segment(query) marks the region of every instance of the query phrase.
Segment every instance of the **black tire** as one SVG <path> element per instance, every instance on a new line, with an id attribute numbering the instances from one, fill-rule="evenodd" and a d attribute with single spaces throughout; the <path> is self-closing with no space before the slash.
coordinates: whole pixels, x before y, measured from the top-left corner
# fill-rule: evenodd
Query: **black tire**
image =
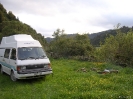
<path id="1" fill-rule="evenodd" d="M 16 79 L 15 75 L 13 71 L 11 71 L 10 77 L 12 81 L 15 81 L 13 82 L 17 81 L 17 77 Z"/>
<path id="2" fill-rule="evenodd" d="M 2 66 L 0 66 L 0 73 L 3 74 L 4 73 L 3 70 Z"/>

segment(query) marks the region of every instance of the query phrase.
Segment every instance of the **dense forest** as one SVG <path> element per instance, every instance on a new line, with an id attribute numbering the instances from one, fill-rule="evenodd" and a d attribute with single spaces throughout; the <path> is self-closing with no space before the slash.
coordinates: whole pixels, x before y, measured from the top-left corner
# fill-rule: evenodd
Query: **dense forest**
<path id="1" fill-rule="evenodd" d="M 7 12 L 5 8 L 4 8 L 2 4 L 0 4 L 0 41 L 4 36 L 8 36 L 16 34 L 28 34 L 30 35 L 35 39 L 39 40 L 42 45 L 46 51 L 48 55 L 54 58 L 70 58 L 90 61 L 103 62 L 108 62 L 120 65 L 128 66 L 132 66 L 133 64 L 133 31 L 133 27 L 129 28 L 130 27 L 124 26 L 120 27 L 120 24 L 117 24 L 115 28 L 112 30 L 103 31 L 98 33 L 89 34 L 83 33 L 85 34 L 78 34 L 67 35 L 64 30 L 56 29 L 58 30 L 53 31 L 53 35 L 51 35 L 55 38 L 46 38 L 40 33 L 38 33 L 30 26 L 29 25 L 19 21 L 19 18 L 16 18 L 16 17 L 11 11 Z"/>

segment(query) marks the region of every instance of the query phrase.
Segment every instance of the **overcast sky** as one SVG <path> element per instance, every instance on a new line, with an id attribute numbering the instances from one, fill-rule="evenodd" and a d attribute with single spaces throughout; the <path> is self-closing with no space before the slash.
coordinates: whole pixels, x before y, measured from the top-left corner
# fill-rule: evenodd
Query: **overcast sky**
<path id="1" fill-rule="evenodd" d="M 0 1 L 4 7 L 7 11 L 12 11 L 15 16 L 19 18 L 20 21 L 29 25 L 37 31 L 37 33 L 40 33 L 46 37 L 51 37 L 53 33 L 57 28 L 64 29 L 66 34 L 83 33 L 94 33 L 110 29 L 114 29 L 114 25 L 115 26 L 119 23 L 123 26 L 129 26 L 129 27 L 133 26 L 133 0 L 0 0 Z"/>

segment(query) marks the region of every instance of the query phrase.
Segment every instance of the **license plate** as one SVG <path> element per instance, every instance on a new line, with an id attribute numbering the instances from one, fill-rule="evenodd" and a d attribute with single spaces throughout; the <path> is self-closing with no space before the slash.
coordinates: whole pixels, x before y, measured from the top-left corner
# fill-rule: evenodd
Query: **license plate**
<path id="1" fill-rule="evenodd" d="M 43 72 L 41 72 L 34 73 L 35 76 L 43 74 L 41 73 Z"/>

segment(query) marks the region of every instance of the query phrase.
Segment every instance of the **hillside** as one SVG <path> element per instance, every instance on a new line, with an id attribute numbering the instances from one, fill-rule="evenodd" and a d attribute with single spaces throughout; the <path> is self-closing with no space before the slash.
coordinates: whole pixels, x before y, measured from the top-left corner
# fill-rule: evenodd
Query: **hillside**
<path id="1" fill-rule="evenodd" d="M 7 12 L 6 10 L 0 2 L 0 42 L 2 38 L 2 37 L 7 36 L 13 35 L 16 34 L 27 34 L 32 35 L 33 38 L 39 40 L 43 47 L 46 45 L 46 40 L 44 39 L 44 35 L 43 37 L 40 33 L 35 32 L 37 31 L 35 30 L 30 26 L 29 25 L 24 23 L 20 21 L 19 20 L 12 12 L 12 11 Z"/>
<path id="2" fill-rule="evenodd" d="M 89 34 L 88 35 L 88 36 L 90 39 L 92 45 L 95 46 L 99 46 L 101 41 L 103 43 L 106 37 L 108 37 L 110 35 L 114 35 L 114 37 L 117 33 L 115 29 L 111 29 L 109 30 L 103 31 L 95 33 Z M 122 26 L 119 30 L 123 33 L 127 33 L 131 28 L 133 31 L 133 27 Z M 51 42 L 54 38 L 53 38 L 47 37 L 49 38 L 45 38 L 47 42 Z M 67 37 L 73 37 L 77 34 L 67 34 Z"/>
<path id="3" fill-rule="evenodd" d="M 96 33 L 90 34 L 89 36 L 91 40 L 91 44 L 95 46 L 99 46 L 100 44 L 101 41 L 103 43 L 106 37 L 108 37 L 110 35 L 114 35 L 114 37 L 117 33 L 115 29 L 110 30 L 112 29 L 108 30 Z M 133 27 L 122 26 L 119 30 L 123 33 L 127 33 L 128 31 L 133 30 Z"/>

